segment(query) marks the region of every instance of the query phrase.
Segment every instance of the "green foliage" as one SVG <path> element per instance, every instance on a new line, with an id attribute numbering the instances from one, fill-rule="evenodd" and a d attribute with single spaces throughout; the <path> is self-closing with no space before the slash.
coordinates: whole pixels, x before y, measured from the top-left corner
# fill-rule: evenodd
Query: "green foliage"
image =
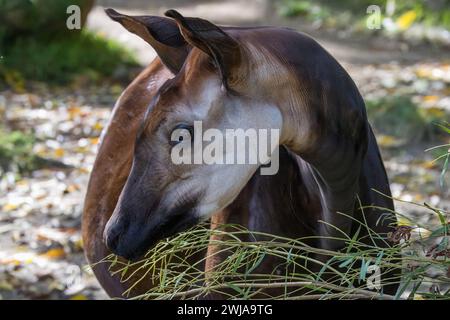
<path id="1" fill-rule="evenodd" d="M 375 234 L 365 223 L 360 223 L 360 230 L 365 229 L 372 241 L 389 241 L 390 245 L 382 248 L 374 244 L 369 244 L 359 236 L 350 237 L 344 233 L 342 239 L 347 245 L 345 250 L 333 251 L 311 247 L 305 243 L 308 239 L 292 239 L 264 233 L 251 231 L 236 225 L 222 225 L 212 231 L 208 224 L 201 225 L 171 238 L 159 242 L 141 261 L 125 263 L 112 254 L 99 262 L 111 265 L 111 273 L 119 277 L 129 288 L 124 296 L 131 293 L 134 286 L 141 282 L 159 283 L 136 299 L 196 299 L 210 293 L 218 293 L 230 299 L 293 299 L 300 300 L 323 299 L 450 299 L 450 279 L 446 276 L 450 270 L 450 252 L 448 248 L 448 233 L 447 212 L 430 206 L 412 203 L 428 210 L 439 217 L 440 225 L 416 225 L 399 213 L 395 213 L 403 219 L 403 224 L 387 235 Z M 379 267 L 381 285 L 400 284 L 397 293 L 391 296 L 380 292 L 367 290 L 367 280 L 373 273 L 373 266 Z M 202 266 L 208 256 L 192 264 L 189 259 L 204 253 L 210 245 L 218 248 L 218 252 L 211 252 L 209 258 L 225 253 L 227 258 L 221 260 L 205 275 Z M 272 272 L 259 273 L 258 268 L 265 259 L 274 259 L 279 262 Z M 393 270 L 404 270 L 402 279 L 392 274 Z M 430 293 L 430 287 L 438 287 L 444 290 Z M 270 289 L 281 289 L 275 297 Z M 319 254 L 326 259 L 317 259 Z M 317 273 L 317 265 L 321 269 Z M 316 266 L 310 269 L 311 264 Z"/>
<path id="2" fill-rule="evenodd" d="M 45 36 L 37 37 L 20 37 L 16 39 L 2 52 L 3 58 L 0 64 L 0 80 L 12 85 L 8 79 L 15 73 L 15 78 L 21 78 L 26 81 L 31 80 L 42 81 L 63 84 L 73 79 L 77 75 L 84 75 L 96 81 L 101 76 L 110 76 L 121 66 L 128 66 L 135 65 L 136 61 L 130 53 L 112 41 L 90 32 L 83 31 L 82 33 L 62 38 L 50 38 Z"/>
<path id="3" fill-rule="evenodd" d="M 383 98 L 376 100 L 370 100 L 366 102 L 366 106 L 369 118 L 372 124 L 377 131 L 387 135 L 412 139 L 410 138 L 420 139 L 422 134 L 425 123 L 420 114 L 418 106 L 412 102 L 410 98 L 402 96 Z"/>
<path id="4" fill-rule="evenodd" d="M 443 165 L 440 178 L 440 184 L 443 189 L 446 187 L 445 182 L 445 176 L 447 173 L 449 169 L 450 165 L 450 144 L 445 144 L 447 145 L 441 146 L 447 148 L 446 151 L 437 159 L 443 159 Z M 446 122 L 439 126 L 444 129 L 443 130 L 450 135 L 450 123 Z"/>
<path id="5" fill-rule="evenodd" d="M 4 172 L 10 170 L 21 172 L 28 172 L 36 168 L 38 164 L 38 159 L 32 152 L 34 141 L 33 136 L 17 131 L 8 132 L 0 127 L 0 171 Z"/>
<path id="6" fill-rule="evenodd" d="M 327 17 L 331 14 L 329 12 L 326 8 L 319 6 L 315 5 L 310 1 L 306 1 L 292 0 L 290 1 L 286 1 L 284 5 L 280 9 L 281 15 L 289 17 L 298 16 L 306 17 L 314 19 L 318 19 L 323 17 Z"/>
<path id="7" fill-rule="evenodd" d="M 335 19 L 336 14 L 346 12 L 351 14 L 354 20 L 364 19 L 366 15 L 366 10 L 369 5 L 378 5 L 382 10 L 383 15 L 386 7 L 387 0 L 356 0 L 328 1 L 324 0 L 320 1 L 302 0 L 282 0 L 280 7 L 280 14 L 288 17 L 297 16 L 303 16 L 315 20 L 323 18 Z M 417 14 L 417 20 L 427 25 L 434 25 L 450 27 L 450 0 L 438 1 L 426 1 L 414 0 L 412 1 L 402 0 L 395 1 L 395 12 L 392 18 L 397 18 L 407 11 L 412 10 Z M 329 14 L 333 11 L 333 15 Z"/>
<path id="8" fill-rule="evenodd" d="M 413 102 L 411 98 L 407 96 L 394 96 L 390 97 L 386 97 L 375 100 L 370 100 L 366 101 L 366 106 L 370 122 L 378 133 L 391 136 L 402 139 L 406 142 L 416 142 L 425 139 L 432 140 L 437 136 L 442 135 L 442 131 L 436 127 L 435 122 L 441 120 L 442 114 L 433 112 L 419 106 Z"/>
<path id="9" fill-rule="evenodd" d="M 71 5 L 78 5 L 81 9 L 81 19 L 83 23 L 93 4 L 93 0 L 0 0 L 0 57 L 0 84 L 5 83 L 14 88 L 20 88 L 29 80 L 43 81 L 53 83 L 64 84 L 72 80 L 74 76 L 82 75 L 92 80 L 110 76 L 121 66 L 134 65 L 136 61 L 129 52 L 122 48 L 118 44 L 87 31 L 70 30 L 66 27 L 67 7 Z"/>
<path id="10" fill-rule="evenodd" d="M 92 7 L 93 1 L 89 0 L 0 0 L 0 21 L 2 21 L 1 29 L 10 37 L 27 34 L 28 35 L 38 35 L 44 31 L 53 34 L 64 34 L 70 32 L 66 27 L 66 20 L 68 16 L 66 10 L 71 5 L 79 5 L 82 15 L 81 20 L 83 20 Z"/>
<path id="11" fill-rule="evenodd" d="M 450 165 L 450 143 L 447 143 L 430 148 L 425 151 L 434 151 L 437 156 L 434 161 L 442 160 L 443 162 L 440 178 L 440 185 L 442 189 L 446 189 L 445 178 L 447 173 L 448 173 Z M 450 137 L 450 123 L 446 121 L 442 122 L 437 122 L 437 126 Z"/>

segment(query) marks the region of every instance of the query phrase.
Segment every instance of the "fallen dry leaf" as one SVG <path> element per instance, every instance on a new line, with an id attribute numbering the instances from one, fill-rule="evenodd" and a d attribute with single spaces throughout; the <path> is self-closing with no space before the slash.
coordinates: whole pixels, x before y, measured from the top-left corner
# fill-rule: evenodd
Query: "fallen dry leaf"
<path id="1" fill-rule="evenodd" d="M 58 148 L 54 150 L 54 153 L 55 157 L 60 158 L 64 156 L 65 152 L 63 148 Z"/>
<path id="2" fill-rule="evenodd" d="M 413 23 L 416 20 L 417 14 L 414 10 L 410 10 L 401 15 L 396 21 L 396 23 L 400 30 L 405 30 L 409 28 Z"/>
<path id="3" fill-rule="evenodd" d="M 79 295 L 76 295 L 70 298 L 70 300 L 88 300 L 88 299 L 85 295 L 81 294 L 77 294 Z"/>
<path id="4" fill-rule="evenodd" d="M 45 257 L 49 259 L 60 259 L 66 256 L 65 251 L 61 248 L 53 248 L 55 249 L 51 249 L 43 254 L 41 256 Z"/>

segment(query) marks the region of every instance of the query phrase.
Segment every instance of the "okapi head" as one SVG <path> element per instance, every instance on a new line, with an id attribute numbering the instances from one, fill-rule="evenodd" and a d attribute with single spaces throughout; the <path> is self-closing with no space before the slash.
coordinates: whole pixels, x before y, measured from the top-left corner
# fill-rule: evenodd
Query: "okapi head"
<path id="1" fill-rule="evenodd" d="M 229 205 L 238 195 L 261 164 L 175 164 L 171 158 L 172 148 L 195 141 L 194 121 L 201 121 L 203 130 L 212 128 L 224 132 L 227 128 L 280 129 L 279 143 L 304 156 L 313 166 L 321 157 L 334 158 L 345 171 L 348 161 L 357 175 L 335 170 L 328 176 L 328 167 L 321 172 L 319 184 L 323 184 L 326 210 L 351 209 L 353 205 L 346 193 L 354 193 L 365 142 L 365 112 L 360 108 L 359 95 L 347 90 L 357 90 L 337 63 L 313 40 L 292 30 L 271 27 L 247 28 L 219 27 L 203 19 L 184 17 L 172 9 L 165 13 L 168 18 L 147 16 L 133 17 L 122 15 L 110 9 L 106 13 L 132 32 L 137 34 L 153 46 L 162 62 L 174 75 L 160 89 L 149 105 L 146 115 L 136 139 L 132 168 L 115 210 L 105 229 L 104 235 L 107 246 L 118 255 L 131 259 L 137 258 L 159 240 L 185 230 Z M 333 181 L 331 187 L 346 188 L 341 195 L 330 192 L 327 177 L 346 175 L 346 186 Z M 344 91 L 352 98 L 346 99 L 336 96 L 335 89 Z M 342 126 L 344 117 L 351 127 Z M 330 101 L 337 101 L 338 105 L 331 105 Z"/>

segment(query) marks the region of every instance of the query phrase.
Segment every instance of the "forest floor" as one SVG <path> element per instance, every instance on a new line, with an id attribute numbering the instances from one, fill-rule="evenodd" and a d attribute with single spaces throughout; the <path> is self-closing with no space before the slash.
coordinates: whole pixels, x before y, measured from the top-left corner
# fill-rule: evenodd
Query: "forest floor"
<path id="1" fill-rule="evenodd" d="M 27 132 L 31 130 L 37 139 L 32 151 L 43 158 L 55 160 L 54 164 L 21 176 L 9 171 L 0 178 L 0 284 L 0 299 L 97 299 L 106 297 L 86 265 L 82 250 L 80 228 L 84 194 L 98 145 L 99 136 L 109 119 L 114 102 L 125 87 L 122 83 L 87 86 L 81 80 L 66 87 L 52 87 L 35 83 L 27 93 L 18 93 L 10 90 L 0 91 L 0 113 L 2 120 L 11 129 Z M 428 116 L 441 115 L 449 120 L 450 106 L 450 56 L 448 51 L 422 46 L 410 47 L 397 41 L 376 38 L 372 39 L 337 35 L 329 31 L 317 30 L 298 20 L 281 20 L 268 10 L 264 1 L 246 1 L 243 9 L 244 1 L 201 2 L 197 0 L 179 8 L 185 15 L 200 16 L 221 23 L 244 25 L 256 24 L 287 25 L 310 34 L 335 56 L 354 79 L 366 101 L 379 101 L 389 96 L 407 96 L 424 111 L 417 111 Z M 377 135 L 390 180 L 393 194 L 396 199 L 396 210 L 421 224 L 437 219 L 421 208 L 401 201 L 425 202 L 449 210 L 449 193 L 439 186 L 441 164 L 432 162 L 436 155 L 423 150 L 443 142 L 427 138 L 431 129 L 407 121 L 403 123 L 394 121 L 394 125 L 402 126 L 408 134 L 392 135 L 380 130 Z M 155 56 L 153 50 L 144 42 L 107 18 L 101 7 L 96 7 L 89 16 L 88 27 L 120 42 L 133 51 L 144 66 Z M 152 7 L 130 10 L 139 14 L 161 14 L 164 10 L 158 3 Z M 133 5 L 140 1 L 131 1 L 129 6 Z"/>

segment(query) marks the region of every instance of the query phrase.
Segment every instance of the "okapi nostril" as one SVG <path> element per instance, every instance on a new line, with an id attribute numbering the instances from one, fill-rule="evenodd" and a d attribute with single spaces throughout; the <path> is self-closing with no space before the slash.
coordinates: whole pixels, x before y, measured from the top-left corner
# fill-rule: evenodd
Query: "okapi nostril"
<path id="1" fill-rule="evenodd" d="M 106 244 L 109 249 L 114 250 L 116 248 L 118 241 L 118 236 L 107 236 L 106 240 Z"/>
<path id="2" fill-rule="evenodd" d="M 113 227 L 105 230 L 104 239 L 106 245 L 110 250 L 115 251 L 117 248 L 121 235 L 121 228 Z"/>

